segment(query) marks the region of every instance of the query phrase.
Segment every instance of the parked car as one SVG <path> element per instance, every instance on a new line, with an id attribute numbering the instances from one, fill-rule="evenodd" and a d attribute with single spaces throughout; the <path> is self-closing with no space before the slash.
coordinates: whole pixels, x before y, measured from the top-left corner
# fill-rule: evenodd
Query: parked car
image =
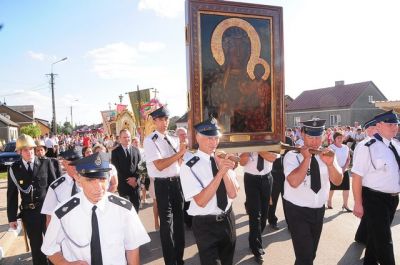
<path id="1" fill-rule="evenodd" d="M 16 145 L 16 141 L 12 141 L 6 144 L 3 152 L 0 152 L 0 168 L 5 169 L 5 168 L 13 163 L 20 158 L 20 155 L 19 154 L 15 152 Z"/>

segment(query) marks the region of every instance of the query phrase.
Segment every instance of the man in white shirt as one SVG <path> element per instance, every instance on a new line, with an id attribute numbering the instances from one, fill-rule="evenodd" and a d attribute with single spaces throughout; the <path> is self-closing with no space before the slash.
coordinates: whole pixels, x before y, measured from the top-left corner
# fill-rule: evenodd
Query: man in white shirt
<path id="1" fill-rule="evenodd" d="M 196 133 L 196 140 L 199 145 L 199 148 L 192 158 L 182 165 L 181 172 L 181 178 L 183 191 L 186 201 L 191 201 L 188 213 L 193 216 L 192 228 L 199 251 L 200 260 L 202 265 L 219 264 L 228 265 L 233 263 L 233 259 L 236 240 L 235 224 L 234 215 L 232 209 L 232 201 L 237 195 L 239 187 L 237 182 L 236 175 L 233 170 L 235 163 L 228 158 L 232 155 L 221 158 L 215 156 L 215 151 L 219 143 L 219 128 L 215 119 L 211 118 L 194 126 Z"/>
<path id="2" fill-rule="evenodd" d="M 72 196 L 81 191 L 81 190 L 77 183 L 76 183 L 79 177 L 74 165 L 71 165 L 72 162 L 81 158 L 82 156 L 81 152 L 75 150 L 68 150 L 60 154 L 63 167 L 67 172 L 61 176 L 51 183 L 46 195 L 41 211 L 41 215 L 42 214 L 46 215 L 46 227 L 49 223 L 52 215 L 58 204 L 68 199 Z"/>
<path id="3" fill-rule="evenodd" d="M 46 254 L 54 265 L 71 264 L 81 264 L 102 265 L 115 264 L 122 265 L 127 264 L 139 265 L 139 246 L 151 241 L 130 201 L 113 194 L 106 192 L 107 179 L 109 169 L 109 158 L 103 153 L 97 153 L 73 162 L 80 176 L 79 181 L 83 191 L 78 193 L 68 200 L 58 205 L 52 216 L 51 221 L 46 232 L 41 251 Z"/>
<path id="4" fill-rule="evenodd" d="M 371 137 L 369 141 L 364 144 L 357 147 L 353 160 L 352 174 L 353 178 L 353 192 L 355 204 L 353 212 L 359 218 L 365 216 L 365 220 L 367 227 L 367 245 L 365 253 L 364 264 L 376 264 L 395 265 L 393 245 L 390 226 L 392 222 L 399 202 L 400 182 L 400 147 L 397 141 L 393 140 L 398 130 L 399 119 L 393 111 L 389 111 L 375 116 L 376 127 L 378 132 Z"/>
<path id="5" fill-rule="evenodd" d="M 376 127 L 376 123 L 374 119 L 367 121 L 364 125 L 364 129 L 366 134 L 366 138 L 362 141 L 356 147 L 354 151 L 353 157 L 357 155 L 359 148 L 359 146 L 362 146 L 369 141 L 372 136 L 376 133 L 377 133 Z M 355 241 L 362 244 L 366 245 L 367 239 L 367 230 L 365 214 L 361 219 L 360 223 L 355 235 Z"/>
<path id="6" fill-rule="evenodd" d="M 179 161 L 186 152 L 186 143 L 179 143 L 176 138 L 168 135 L 167 131 L 169 123 L 169 112 L 164 106 L 150 113 L 156 127 L 155 131 L 145 138 L 144 143 L 147 170 L 150 176 L 155 178 L 154 182 L 157 204 L 160 220 L 160 234 L 164 261 L 166 265 L 179 265 L 183 264 L 183 256 L 185 244 L 184 225 L 184 213 L 183 215 L 184 201 L 179 175 L 180 169 Z"/>
<path id="7" fill-rule="evenodd" d="M 272 186 L 272 176 L 271 174 L 273 162 L 281 155 L 265 151 L 261 152 L 242 153 L 240 156 L 240 165 L 244 167 L 244 183 L 246 198 L 246 210 L 249 216 L 249 246 L 255 258 L 256 262 L 260 264 L 263 263 L 263 256 L 265 252 L 262 245 L 262 234 L 265 228 L 267 219 Z"/>
<path id="8" fill-rule="evenodd" d="M 286 214 L 288 226 L 290 230 L 296 258 L 295 265 L 308 265 L 313 264 L 316 254 L 323 225 L 323 220 L 325 209 L 324 205 L 328 198 L 330 187 L 330 181 L 336 185 L 340 184 L 342 180 L 342 171 L 337 162 L 333 151 L 326 149 L 316 152 L 322 145 L 322 135 L 325 125 L 325 120 L 315 120 L 317 119 L 303 122 L 303 134 L 304 144 L 299 153 L 291 151 L 286 154 L 283 162 L 286 179 L 284 185 L 284 194 Z"/>

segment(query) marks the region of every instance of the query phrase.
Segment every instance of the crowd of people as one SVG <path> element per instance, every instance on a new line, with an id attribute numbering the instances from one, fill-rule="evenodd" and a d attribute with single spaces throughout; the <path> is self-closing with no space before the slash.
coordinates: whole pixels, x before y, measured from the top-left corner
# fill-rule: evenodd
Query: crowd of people
<path id="1" fill-rule="evenodd" d="M 364 264 L 395 264 L 390 226 L 397 208 L 400 189 L 400 144 L 395 138 L 399 122 L 397 115 L 391 111 L 378 115 L 359 128 L 342 127 L 325 128 L 325 121 L 316 119 L 303 122 L 301 127 L 286 130 L 286 144 L 296 146 L 296 150 L 281 154 L 265 151 L 228 154 L 217 151 L 221 134 L 217 119 L 209 118 L 193 126 L 198 149 L 193 152 L 188 149 L 187 130 L 179 127 L 173 135 L 169 130 L 169 111 L 163 106 L 150 113 L 156 129 L 144 139 L 142 149 L 140 139 L 133 137 L 128 129 L 120 130 L 118 137 L 93 134 L 71 136 L 65 135 L 47 135 L 35 140 L 24 134 L 17 139 L 16 147 L 22 158 L 10 167 L 8 173 L 7 210 L 10 227 L 17 228 L 17 219 L 21 218 L 30 242 L 33 265 L 55 264 L 140 264 L 139 247 L 151 241 L 138 215 L 149 193 L 153 200 L 154 228 L 159 231 L 164 262 L 168 265 L 184 264 L 185 225 L 193 231 L 202 265 L 233 264 L 236 241 L 235 219 L 232 204 L 239 191 L 239 184 L 235 169 L 240 165 L 244 172 L 245 209 L 249 217 L 248 245 L 256 263 L 263 264 L 265 253 L 262 243 L 262 234 L 268 223 L 272 229 L 280 230 L 275 213 L 279 196 L 281 196 L 285 217 L 291 236 L 297 265 L 311 265 L 315 259 L 322 229 L 325 210 L 332 209 L 332 196 L 335 190 L 343 190 L 342 209 L 362 219 L 355 240 L 366 245 Z M 351 178 L 355 204 L 352 210 L 348 203 Z"/>

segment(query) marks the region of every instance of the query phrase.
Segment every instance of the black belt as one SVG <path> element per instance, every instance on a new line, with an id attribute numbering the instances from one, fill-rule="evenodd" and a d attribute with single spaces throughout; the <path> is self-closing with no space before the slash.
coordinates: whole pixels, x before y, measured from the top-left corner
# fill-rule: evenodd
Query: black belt
<path id="1" fill-rule="evenodd" d="M 179 179 L 179 178 L 178 176 L 174 176 L 174 177 L 158 178 L 155 178 L 155 181 L 169 181 L 171 182 L 180 180 Z"/>
<path id="2" fill-rule="evenodd" d="M 36 203 L 22 204 L 20 206 L 20 210 L 32 210 L 37 208 L 41 206 L 42 203 L 40 202 L 34 202 Z"/>
<path id="3" fill-rule="evenodd" d="M 227 211 L 217 215 L 201 215 L 193 216 L 197 219 L 210 220 L 214 221 L 219 222 L 223 221 L 228 218 L 232 210 L 232 207 L 230 207 Z"/>
<path id="4" fill-rule="evenodd" d="M 397 196 L 400 194 L 398 193 L 388 193 L 375 190 L 368 187 L 363 186 L 363 189 L 367 190 L 367 191 L 380 194 L 384 195 Z"/>

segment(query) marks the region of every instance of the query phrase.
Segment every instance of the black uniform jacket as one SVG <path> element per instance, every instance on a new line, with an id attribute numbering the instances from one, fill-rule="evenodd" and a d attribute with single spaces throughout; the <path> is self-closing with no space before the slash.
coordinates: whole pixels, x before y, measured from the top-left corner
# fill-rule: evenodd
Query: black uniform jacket
<path id="1" fill-rule="evenodd" d="M 32 204 L 36 207 L 42 208 L 41 207 L 46 195 L 49 186 L 56 178 L 54 167 L 50 159 L 46 158 L 40 159 L 36 157 L 34 158 L 33 177 L 30 177 L 26 168 L 22 161 L 22 158 L 11 165 L 11 169 L 12 169 L 17 182 L 20 187 L 25 190 L 32 184 L 33 189 L 27 194 L 20 192 L 21 198 L 21 205 L 24 206 Z M 7 213 L 9 222 L 13 222 L 17 220 L 18 204 L 18 189 L 10 176 L 10 169 L 8 172 L 7 207 Z"/>
<path id="2" fill-rule="evenodd" d="M 126 194 L 134 188 L 127 183 L 127 178 L 132 177 L 139 178 L 138 169 L 138 165 L 141 158 L 139 150 L 135 147 L 129 146 L 130 157 L 127 157 L 125 151 L 121 145 L 120 145 L 112 151 L 111 160 L 113 165 L 116 167 L 118 175 L 118 192 L 122 194 Z"/>

